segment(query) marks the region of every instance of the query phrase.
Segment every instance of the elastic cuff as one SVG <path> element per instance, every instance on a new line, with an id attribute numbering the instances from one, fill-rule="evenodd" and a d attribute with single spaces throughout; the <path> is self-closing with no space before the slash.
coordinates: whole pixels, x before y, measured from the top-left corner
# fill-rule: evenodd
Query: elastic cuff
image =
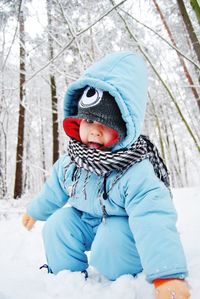
<path id="1" fill-rule="evenodd" d="M 182 280 L 182 281 L 185 279 L 175 278 L 165 278 L 167 279 L 163 278 L 164 279 L 161 278 L 159 279 L 155 279 L 153 282 L 153 283 L 155 287 L 156 288 L 165 283 L 169 281 L 176 280 Z"/>

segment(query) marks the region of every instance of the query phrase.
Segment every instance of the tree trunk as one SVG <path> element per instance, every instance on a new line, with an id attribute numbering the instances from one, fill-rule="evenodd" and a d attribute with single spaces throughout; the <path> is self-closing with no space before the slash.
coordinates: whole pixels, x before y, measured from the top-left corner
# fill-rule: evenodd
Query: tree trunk
<path id="1" fill-rule="evenodd" d="M 139 49 L 144 56 L 154 72 L 159 79 L 164 88 L 175 106 L 176 109 L 180 117 L 188 132 L 192 138 L 199 153 L 200 151 L 200 147 L 199 142 L 192 129 L 190 125 L 186 119 L 176 99 L 170 89 L 162 78 L 152 62 L 147 53 L 140 44 L 140 43 L 136 37 L 130 29 L 126 21 L 123 16 L 119 13 L 117 9 L 116 8 L 114 9 L 118 12 L 117 13 L 122 20 L 125 26 L 125 27 L 129 34 L 131 40 L 131 38 L 136 42 Z M 114 0 L 110 0 L 111 3 L 114 7 L 115 5 L 115 4 Z"/>
<path id="2" fill-rule="evenodd" d="M 29 128 L 25 125 L 26 146 L 24 148 L 24 152 L 23 167 L 24 171 L 23 186 L 24 193 L 25 192 L 29 190 L 30 190 L 31 186 L 30 180 L 31 176 L 30 163 L 29 161 L 31 161 L 30 152 L 30 135 Z"/>
<path id="3" fill-rule="evenodd" d="M 198 59 L 198 60 L 200 64 L 200 47 L 198 39 L 193 27 L 192 23 L 188 14 L 184 3 L 183 0 L 177 0 L 177 1 L 179 8 L 181 14 L 187 30 L 189 36 L 194 50 Z"/>
<path id="4" fill-rule="evenodd" d="M 43 122 L 43 118 L 41 118 L 41 138 L 40 136 L 41 142 L 41 154 L 42 168 L 43 172 L 42 170 L 43 182 L 45 182 L 46 178 L 46 169 L 45 154 L 45 146 L 44 133 Z"/>
<path id="5" fill-rule="evenodd" d="M 51 89 L 51 93 L 52 109 L 52 113 L 53 131 L 53 163 L 54 163 L 58 160 L 59 156 L 59 138 L 58 117 L 57 100 L 56 86 L 55 77 L 54 75 L 50 75 Z"/>
<path id="6" fill-rule="evenodd" d="M 45 182 L 46 178 L 46 157 L 45 146 L 44 129 L 44 118 L 42 114 L 42 110 L 39 108 L 39 112 L 40 126 L 40 157 L 41 162 L 42 174 L 43 182 Z M 41 105 L 41 98 L 39 98 L 38 102 L 38 106 L 40 107 Z"/>
<path id="7" fill-rule="evenodd" d="M 200 99 L 197 91 L 195 87 L 194 83 L 185 63 L 181 55 L 177 52 L 177 54 L 179 58 L 181 65 L 182 65 L 185 76 L 188 82 L 192 92 L 196 100 L 197 104 L 200 110 Z M 162 12 L 156 0 L 152 0 L 160 16 L 164 26 L 171 40 L 172 44 L 176 47 L 177 47 L 176 43 L 173 37 L 173 35 L 170 29 Z"/>
<path id="8" fill-rule="evenodd" d="M 158 130 L 158 134 L 159 140 L 160 145 L 161 155 L 164 161 L 166 161 L 166 157 L 164 144 L 163 139 L 162 133 L 160 120 L 158 115 L 156 109 L 153 99 L 150 95 L 151 94 L 148 94 L 150 102 L 152 106 L 153 112 L 155 118 L 156 126 Z"/>
<path id="9" fill-rule="evenodd" d="M 184 184 L 182 184 L 182 180 L 180 168 L 180 161 L 178 153 L 178 149 L 176 144 L 176 140 L 173 128 L 170 117 L 171 114 L 168 107 L 163 108 L 161 104 L 159 111 L 160 109 L 161 114 L 166 116 L 163 120 L 163 125 L 166 138 L 166 144 L 167 160 L 169 167 L 168 169 L 170 174 L 172 185 L 172 187 L 180 187 Z"/>
<path id="10" fill-rule="evenodd" d="M 53 163 L 55 163 L 59 157 L 59 137 L 58 118 L 57 99 L 57 95 L 56 82 L 53 70 L 53 65 L 51 65 L 50 70 L 50 84 L 51 92 L 52 112 L 52 127 L 53 147 Z M 52 39 L 51 35 L 53 30 L 52 29 L 52 19 L 51 15 L 52 5 L 52 1 L 50 0 L 46 0 L 47 5 L 47 9 L 48 27 L 48 35 L 49 55 L 49 60 L 51 61 L 54 57 L 53 39 Z"/>
<path id="11" fill-rule="evenodd" d="M 19 19 L 19 32 L 20 54 L 20 100 L 19 111 L 18 132 L 17 148 L 16 157 L 16 166 L 15 179 L 14 194 L 14 198 L 16 199 L 22 195 L 23 189 L 23 168 L 24 142 L 24 135 L 25 113 L 25 109 L 23 105 L 23 101 L 25 94 L 25 89 L 24 85 L 25 81 L 25 40 L 24 36 L 25 34 L 24 25 L 24 21 L 23 8 L 21 8 Z"/>
<path id="12" fill-rule="evenodd" d="M 195 13 L 199 24 L 200 24 L 200 6 L 198 2 L 198 0 L 190 0 L 191 5 Z"/>
<path id="13" fill-rule="evenodd" d="M 4 127 L 5 119 L 7 119 L 6 114 L 7 114 L 7 110 L 3 110 L 5 109 L 5 95 L 4 78 L 3 59 L 4 59 L 5 39 L 5 27 L 3 27 L 3 31 L 2 38 L 3 36 L 2 42 L 1 55 L 0 59 L 1 73 L 1 80 L 0 78 L 1 85 L 0 106 L 0 199 L 4 197 L 6 195 L 7 191 L 7 135 L 6 131 Z"/>

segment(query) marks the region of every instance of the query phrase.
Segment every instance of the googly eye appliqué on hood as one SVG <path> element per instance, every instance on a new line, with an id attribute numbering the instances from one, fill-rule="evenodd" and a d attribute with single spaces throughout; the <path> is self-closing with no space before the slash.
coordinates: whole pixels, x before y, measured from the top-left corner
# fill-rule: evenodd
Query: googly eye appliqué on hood
<path id="1" fill-rule="evenodd" d="M 97 88 L 89 87 L 87 88 L 86 88 L 81 98 L 80 97 L 79 105 L 80 107 L 85 108 L 91 107 L 96 105 L 101 101 L 103 94 L 103 90 Z"/>

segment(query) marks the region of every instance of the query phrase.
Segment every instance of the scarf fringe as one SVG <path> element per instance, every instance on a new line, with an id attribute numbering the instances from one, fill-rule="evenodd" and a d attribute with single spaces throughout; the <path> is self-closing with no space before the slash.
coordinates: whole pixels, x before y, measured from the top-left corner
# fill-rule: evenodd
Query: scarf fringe
<path id="1" fill-rule="evenodd" d="M 158 150 L 155 145 L 151 142 L 147 136 L 141 135 L 133 145 L 128 149 L 120 150 L 116 152 L 107 151 L 103 151 L 95 149 L 88 148 L 77 140 L 71 139 L 68 146 L 68 152 L 71 159 L 76 165 L 79 168 L 83 168 L 88 171 L 96 173 L 98 176 L 102 176 L 108 175 L 112 171 L 122 171 L 123 174 L 127 169 L 134 164 L 148 158 L 152 164 L 156 175 L 169 188 L 170 184 L 169 179 L 169 174 L 166 166 L 163 160 L 160 156 Z"/>
<path id="2" fill-rule="evenodd" d="M 170 183 L 168 170 L 155 145 L 151 142 L 147 136 L 140 135 L 136 142 L 128 149 L 121 150 L 116 152 L 106 151 L 102 151 L 95 149 L 90 149 L 78 141 L 71 138 L 68 145 L 68 153 L 71 159 L 71 164 L 76 164 L 72 178 L 73 183 L 71 193 L 71 197 L 75 197 L 77 184 L 83 168 L 87 171 L 82 191 L 86 200 L 87 198 L 86 187 L 92 173 L 96 173 L 99 177 L 98 184 L 98 196 L 102 210 L 102 215 L 104 222 L 107 214 L 104 203 L 103 201 L 107 199 L 109 193 L 117 182 L 127 171 L 134 164 L 148 158 L 152 164 L 156 175 L 166 186 L 170 190 Z M 106 187 L 107 178 L 112 171 L 116 171 L 118 172 L 108 191 Z"/>

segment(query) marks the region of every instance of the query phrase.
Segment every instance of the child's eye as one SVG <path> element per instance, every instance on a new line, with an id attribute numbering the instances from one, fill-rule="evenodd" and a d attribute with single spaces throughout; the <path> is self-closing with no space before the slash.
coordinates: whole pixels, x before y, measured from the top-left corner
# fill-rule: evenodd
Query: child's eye
<path id="1" fill-rule="evenodd" d="M 89 123 L 93 123 L 93 121 L 88 119 L 86 119 L 86 122 Z"/>

